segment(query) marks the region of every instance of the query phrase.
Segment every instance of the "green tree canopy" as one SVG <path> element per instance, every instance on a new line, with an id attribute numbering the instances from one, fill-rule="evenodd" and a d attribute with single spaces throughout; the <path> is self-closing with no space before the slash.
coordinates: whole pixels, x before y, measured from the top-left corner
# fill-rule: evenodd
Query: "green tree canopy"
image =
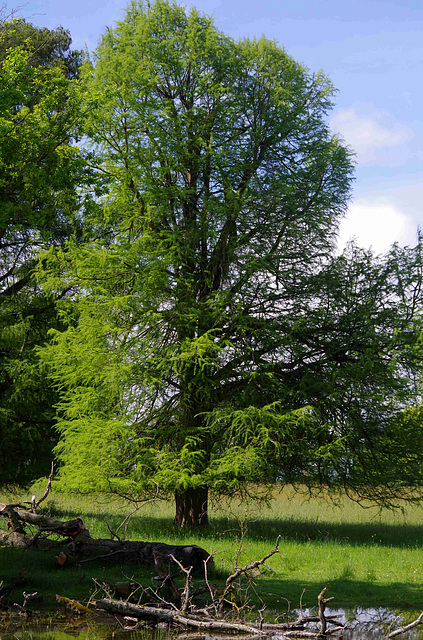
<path id="1" fill-rule="evenodd" d="M 405 406 L 412 390 L 405 380 L 410 362 L 403 354 L 415 344 L 410 303 L 419 283 L 419 252 L 392 256 L 374 264 L 370 255 L 332 257 L 339 220 L 345 212 L 353 173 L 349 150 L 329 131 L 326 118 L 335 92 L 324 74 L 312 74 L 273 42 L 265 39 L 233 41 L 218 31 L 208 17 L 160 0 L 153 5 L 131 4 L 125 20 L 105 34 L 87 74 L 89 93 L 87 133 L 101 160 L 98 171 L 109 179 L 109 188 L 97 219 L 98 239 L 51 255 L 49 285 L 52 292 L 67 284 L 75 289 L 73 298 L 60 305 L 68 330 L 54 333 L 54 342 L 45 353 L 61 391 L 60 416 L 62 478 L 67 488 L 110 489 L 128 494 L 175 493 L 177 525 L 206 523 L 208 489 L 225 494 L 244 490 L 249 483 L 270 480 L 346 483 L 358 489 L 360 476 L 384 432 L 369 412 L 378 405 L 390 421 L 395 400 Z M 393 281 L 385 314 L 379 309 Z M 392 390 L 394 401 L 390 410 L 385 399 Z M 407 283 L 403 283 L 404 269 L 411 267 Z"/>
<path id="2" fill-rule="evenodd" d="M 55 31 L 40 29 L 20 19 L 0 23 L 0 429 L 1 433 L 0 452 L 3 462 L 0 472 L 0 484 L 24 483 L 45 473 L 49 468 L 57 435 L 54 429 L 56 393 L 41 369 L 34 348 L 46 341 L 48 328 L 60 326 L 52 299 L 41 291 L 33 277 L 40 250 L 59 245 L 79 228 L 77 186 L 83 183 L 84 164 L 73 142 L 80 134 L 82 98 L 78 72 L 82 54 L 70 50 L 71 41 L 68 33 L 60 28 Z"/>

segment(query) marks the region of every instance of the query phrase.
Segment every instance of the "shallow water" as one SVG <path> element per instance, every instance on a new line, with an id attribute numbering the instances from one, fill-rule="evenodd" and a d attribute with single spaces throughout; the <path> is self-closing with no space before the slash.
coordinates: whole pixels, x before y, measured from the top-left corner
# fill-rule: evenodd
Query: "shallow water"
<path id="1" fill-rule="evenodd" d="M 34 613 L 32 618 L 24 619 L 17 614 L 8 612 L 0 615 L 0 640 L 169 640 L 228 640 L 237 636 L 210 635 L 197 632 L 178 632 L 164 628 L 152 629 L 141 625 L 136 629 L 123 629 L 122 622 L 113 616 L 100 615 L 86 616 L 68 615 L 55 613 L 50 615 L 45 612 Z M 403 614 L 383 608 L 364 609 L 359 608 L 350 610 L 338 609 L 326 609 L 327 615 L 336 615 L 339 620 L 346 624 L 346 628 L 342 636 L 343 640 L 383 640 L 389 632 L 408 623 L 417 618 L 420 612 Z M 423 624 L 406 633 L 396 637 L 400 640 L 423 640 Z M 273 640 L 284 640 L 284 636 L 280 634 L 273 636 Z M 303 610 L 303 615 L 315 615 L 315 611 Z M 310 626 L 309 631 L 317 630 L 317 626 Z M 299 612 L 293 612 L 296 616 Z"/>
<path id="2" fill-rule="evenodd" d="M 354 609 L 332 609 L 326 608 L 325 615 L 336 615 L 338 620 L 345 625 L 345 630 L 342 636 L 343 640 L 380 640 L 385 639 L 390 632 L 409 623 L 418 618 L 420 612 L 407 612 L 406 617 L 403 612 L 390 610 L 386 608 L 364 608 L 358 607 Z M 397 636 L 398 640 L 419 640 L 423 639 L 423 624 L 404 634 Z M 315 615 L 316 611 L 302 611 L 306 615 Z"/>

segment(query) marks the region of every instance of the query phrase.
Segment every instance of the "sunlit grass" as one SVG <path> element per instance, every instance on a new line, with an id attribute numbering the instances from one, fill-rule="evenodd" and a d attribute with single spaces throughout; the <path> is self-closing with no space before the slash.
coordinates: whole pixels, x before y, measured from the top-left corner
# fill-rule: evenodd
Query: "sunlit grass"
<path id="1" fill-rule="evenodd" d="M 246 563 L 263 557 L 274 547 L 276 539 L 280 535 L 279 553 L 268 560 L 268 567 L 256 581 L 272 607 L 286 606 L 285 597 L 294 606 L 298 605 L 302 591 L 306 589 L 302 600 L 313 605 L 318 592 L 326 585 L 338 605 L 380 605 L 421 607 L 423 590 L 423 507 L 408 504 L 404 511 L 380 511 L 376 509 L 364 509 L 342 496 L 335 503 L 325 499 L 308 499 L 303 495 L 287 490 L 276 492 L 270 505 L 228 503 L 210 506 L 210 527 L 191 530 L 180 530 L 173 525 L 174 504 L 163 502 L 146 505 L 134 514 L 128 523 L 126 534 L 129 539 L 182 544 L 195 543 L 214 553 L 217 570 L 216 582 L 222 581 L 234 567 L 234 558 L 239 554 L 238 563 Z M 134 507 L 109 496 L 89 496 L 53 494 L 44 503 L 44 512 L 63 521 L 81 515 L 94 537 L 110 537 L 110 530 L 115 531 Z M 94 563 L 62 572 L 59 582 L 66 581 L 66 588 L 88 597 L 93 575 L 104 580 L 111 572 L 116 580 L 124 576 L 152 580 L 152 569 L 133 566 L 119 568 Z M 0 549 L 0 580 L 9 557 L 13 562 L 14 569 L 25 568 L 30 573 L 37 573 L 44 586 L 57 578 L 51 563 L 31 560 L 29 554 L 8 549 Z M 10 496 L 0 496 L 0 501 L 10 500 Z"/>

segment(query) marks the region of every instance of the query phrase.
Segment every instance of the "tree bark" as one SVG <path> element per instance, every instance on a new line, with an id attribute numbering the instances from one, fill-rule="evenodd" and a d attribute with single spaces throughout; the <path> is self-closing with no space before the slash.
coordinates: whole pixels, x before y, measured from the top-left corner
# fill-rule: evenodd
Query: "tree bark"
<path id="1" fill-rule="evenodd" d="M 153 621 L 157 623 L 162 622 L 188 628 L 196 628 L 204 632 L 219 631 L 233 634 L 246 633 L 253 637 L 278 635 L 282 634 L 287 637 L 311 637 L 317 640 L 321 636 L 319 632 L 305 632 L 305 627 L 308 623 L 318 621 L 318 617 L 302 617 L 293 622 L 268 624 L 264 623 L 246 623 L 242 621 L 230 621 L 214 618 L 204 615 L 204 611 L 183 612 L 175 609 L 154 607 L 145 605 L 136 604 L 121 600 L 113 600 L 109 598 L 98 599 L 94 604 L 96 608 L 118 615 L 129 616 L 141 619 Z M 344 627 L 340 626 L 331 630 L 328 634 L 342 631 Z M 334 625 L 339 623 L 333 621 Z"/>
<path id="2" fill-rule="evenodd" d="M 208 487 L 202 486 L 203 487 L 192 488 L 182 491 L 175 491 L 175 497 L 176 513 L 174 521 L 175 525 L 181 528 L 188 527 L 192 527 L 208 525 Z"/>
<path id="3" fill-rule="evenodd" d="M 70 521 L 64 522 L 39 514 L 35 514 L 20 507 L 12 505 L 0 504 L 0 516 L 8 517 L 10 525 L 10 531 L 4 532 L 0 529 L 0 545 L 24 548 L 35 547 L 42 549 L 56 549 L 59 543 L 62 547 L 67 542 L 66 552 L 75 560 L 80 563 L 103 559 L 137 562 L 149 565 L 156 565 L 157 560 L 170 566 L 176 565 L 172 556 L 186 568 L 192 567 L 193 571 L 204 574 L 204 561 L 209 561 L 209 567 L 214 565 L 208 552 L 197 545 L 169 545 L 165 543 L 108 539 L 92 539 L 83 520 L 79 517 Z M 25 524 L 38 526 L 38 532 L 34 535 L 25 535 Z M 54 534 L 64 537 L 65 541 L 59 542 L 43 537 L 50 534 Z"/>
<path id="4" fill-rule="evenodd" d="M 255 636 L 262 635 L 267 635 L 265 631 L 260 631 L 258 627 L 251 626 L 240 622 L 230 622 L 208 618 L 204 618 L 194 614 L 186 614 L 180 611 L 176 610 L 160 608 L 155 608 L 143 605 L 136 605 L 128 602 L 112 600 L 108 598 L 96 600 L 95 604 L 96 608 L 116 614 L 136 617 L 140 619 L 152 620 L 156 622 L 164 622 L 170 624 L 176 624 L 187 628 L 191 627 L 205 631 L 245 632 Z"/>

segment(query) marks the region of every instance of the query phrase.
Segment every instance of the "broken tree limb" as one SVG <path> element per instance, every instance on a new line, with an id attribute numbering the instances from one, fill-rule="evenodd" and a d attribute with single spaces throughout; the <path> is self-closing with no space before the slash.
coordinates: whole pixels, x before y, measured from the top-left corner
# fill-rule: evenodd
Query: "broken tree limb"
<path id="1" fill-rule="evenodd" d="M 27 510 L 19 505 L 14 505 L 0 504 L 0 515 L 7 515 L 11 524 L 12 532 L 20 533 L 24 533 L 26 524 L 38 526 L 40 530 L 60 535 L 64 537 L 76 538 L 81 537 L 90 538 L 89 530 L 83 522 L 82 518 L 78 517 L 76 519 L 64 522 L 43 515 L 37 514 Z"/>
<path id="2" fill-rule="evenodd" d="M 267 624 L 263 624 L 236 622 L 231 622 L 193 613 L 179 611 L 173 608 L 162 608 L 130 603 L 127 601 L 104 598 L 95 601 L 95 607 L 113 614 L 149 621 L 156 624 L 163 623 L 210 632 L 211 631 L 228 632 L 232 634 L 249 634 L 249 637 L 260 637 L 272 635 L 276 633 L 282 633 L 287 637 L 311 637 L 315 638 L 322 637 L 320 633 L 306 631 L 305 624 L 318 621 L 319 617 L 303 617 L 294 622 Z M 329 635 L 343 630 L 344 626 L 337 626 L 325 634 Z"/>
<path id="3" fill-rule="evenodd" d="M 325 598 L 325 595 L 328 588 L 324 587 L 318 596 L 318 608 L 319 606 L 318 615 L 321 625 L 320 629 L 320 633 L 322 636 L 326 635 L 327 625 L 327 620 L 325 616 L 325 610 L 327 602 L 333 600 L 333 597 Z"/>
<path id="4" fill-rule="evenodd" d="M 403 627 L 401 627 L 393 631 L 386 636 L 388 638 L 392 638 L 404 633 L 421 624 L 423 624 L 423 611 L 416 620 L 407 625 Z"/>
<path id="5" fill-rule="evenodd" d="M 9 585 L 4 585 L 2 581 L 0 584 L 0 598 L 9 594 L 14 590 L 22 586 L 25 586 L 28 582 L 28 578 L 26 574 L 20 573 L 18 577 Z"/>
<path id="6" fill-rule="evenodd" d="M 0 513 L 8 517 L 8 522 L 7 527 L 11 532 L 22 533 L 26 532 L 24 526 L 19 517 L 11 505 L 0 504 Z"/>
<path id="7" fill-rule="evenodd" d="M 53 549 L 59 546 L 68 545 L 64 550 L 78 562 L 82 563 L 102 559 L 136 562 L 149 565 L 155 565 L 155 556 L 163 563 L 173 566 L 172 556 L 186 568 L 193 567 L 193 572 L 204 573 L 204 563 L 210 555 L 207 551 L 196 545 L 170 545 L 158 542 L 131 541 L 118 539 L 92 539 L 88 529 L 81 517 L 64 522 L 25 509 L 19 505 L 12 505 L 0 504 L 0 516 L 7 517 L 11 528 L 6 532 L 0 531 L 0 545 L 26 548 L 33 546 L 42 549 Z M 38 527 L 38 531 L 33 536 L 25 533 L 27 524 Z M 47 537 L 54 534 L 65 539 L 61 541 L 51 540 Z M 213 565 L 213 560 L 209 560 L 209 564 Z"/>
<path id="8" fill-rule="evenodd" d="M 37 501 L 34 494 L 32 497 L 30 503 L 25 501 L 24 504 L 31 504 L 31 511 L 35 514 L 38 507 L 47 497 L 51 489 L 51 485 L 53 477 L 54 471 L 54 462 L 51 462 L 51 469 L 43 496 Z"/>
<path id="9" fill-rule="evenodd" d="M 280 534 L 277 538 L 274 549 L 266 555 L 261 559 L 249 564 L 245 565 L 241 567 L 237 567 L 233 573 L 227 578 L 225 588 L 216 606 L 222 614 L 224 604 L 227 599 L 227 596 L 231 593 L 233 589 L 233 585 L 235 581 L 241 574 L 245 574 L 252 570 L 257 568 L 261 565 L 265 564 L 265 561 L 275 554 L 279 552 L 279 548 Z"/>
<path id="10" fill-rule="evenodd" d="M 172 560 L 177 564 L 183 573 L 185 573 L 186 578 L 185 587 L 183 591 L 180 595 L 181 602 L 181 606 L 180 611 L 183 613 L 187 611 L 188 606 L 190 602 L 190 595 L 192 583 L 191 575 L 192 571 L 192 567 L 186 569 L 172 554 L 171 556 Z"/>
<path id="11" fill-rule="evenodd" d="M 158 608 L 132 604 L 127 602 L 108 599 L 102 599 L 95 602 L 96 608 L 120 615 L 135 617 L 135 618 L 153 621 L 157 623 L 161 622 L 210 631 L 216 630 L 220 631 L 237 632 L 242 632 L 257 635 L 265 635 L 267 634 L 254 627 L 243 623 L 234 623 L 188 614 L 170 609 Z"/>

